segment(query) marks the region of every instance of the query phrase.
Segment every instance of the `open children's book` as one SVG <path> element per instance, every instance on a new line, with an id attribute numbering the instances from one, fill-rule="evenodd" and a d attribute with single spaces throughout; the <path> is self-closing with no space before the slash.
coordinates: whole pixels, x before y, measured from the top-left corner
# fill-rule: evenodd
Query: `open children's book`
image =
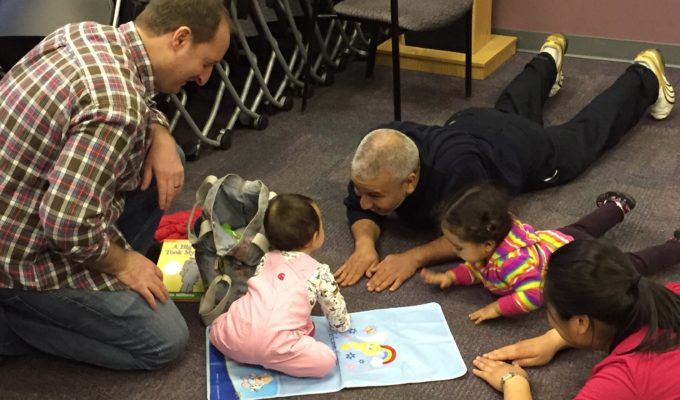
<path id="1" fill-rule="evenodd" d="M 204 291 L 203 283 L 200 278 L 198 266 L 195 260 L 194 248 L 188 239 L 173 239 L 164 241 L 162 246 L 160 255 L 157 264 L 163 273 L 163 282 L 169 293 L 171 298 L 176 301 L 199 301 Z"/>
<path id="2" fill-rule="evenodd" d="M 344 333 L 338 333 L 331 330 L 324 316 L 312 316 L 315 326 L 315 338 L 335 350 L 338 362 L 335 368 L 324 378 L 295 378 L 257 366 L 240 364 L 227 359 L 209 343 L 206 330 L 207 354 L 207 395 L 210 400 L 237 398 L 244 399 L 259 399 L 307 394 L 335 392 L 344 388 L 388 385 L 453 379 L 466 374 L 466 368 L 441 309 L 438 303 L 352 313 L 351 329 Z"/>

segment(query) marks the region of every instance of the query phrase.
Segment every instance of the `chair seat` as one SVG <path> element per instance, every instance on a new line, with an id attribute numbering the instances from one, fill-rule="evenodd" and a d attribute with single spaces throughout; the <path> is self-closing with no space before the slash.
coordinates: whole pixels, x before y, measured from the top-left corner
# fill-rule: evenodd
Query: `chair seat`
<path id="1" fill-rule="evenodd" d="M 409 31 L 427 31 L 437 29 L 452 24 L 466 13 L 472 5 L 472 0 L 398 0 L 399 28 Z M 334 6 L 335 12 L 340 15 L 352 18 L 381 22 L 386 24 L 390 24 L 390 0 L 343 0 Z"/>

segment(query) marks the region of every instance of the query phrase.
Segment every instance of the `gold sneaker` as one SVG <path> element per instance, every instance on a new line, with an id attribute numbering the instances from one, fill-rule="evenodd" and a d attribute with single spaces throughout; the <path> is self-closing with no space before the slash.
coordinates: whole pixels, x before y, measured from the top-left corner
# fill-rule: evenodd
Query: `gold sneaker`
<path id="1" fill-rule="evenodd" d="M 551 97 L 557 94 L 561 88 L 563 83 L 564 77 L 562 70 L 563 61 L 568 45 L 568 40 L 562 33 L 553 33 L 547 37 L 539 52 L 544 52 L 550 54 L 555 61 L 557 72 L 555 82 L 551 88 L 549 96 Z"/>
<path id="2" fill-rule="evenodd" d="M 663 57 L 660 51 L 652 48 L 641 51 L 634 59 L 634 64 L 639 64 L 651 70 L 657 78 L 659 86 L 659 92 L 657 100 L 650 108 L 650 113 L 652 117 L 658 120 L 665 119 L 670 113 L 675 103 L 675 93 L 673 88 L 665 76 L 665 70 Z"/>

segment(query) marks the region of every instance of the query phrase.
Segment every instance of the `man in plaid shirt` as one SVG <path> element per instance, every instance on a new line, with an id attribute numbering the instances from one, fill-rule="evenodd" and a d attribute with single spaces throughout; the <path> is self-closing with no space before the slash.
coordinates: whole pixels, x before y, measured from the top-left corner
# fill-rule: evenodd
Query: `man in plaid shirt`
<path id="1" fill-rule="evenodd" d="M 182 189 L 184 178 L 183 163 L 165 117 L 155 107 L 152 97 L 158 93 L 176 93 L 188 80 L 203 85 L 210 76 L 213 65 L 221 60 L 230 44 L 229 16 L 221 0 L 152 0 L 136 20 L 116 28 L 91 22 L 66 25 L 47 37 L 14 66 L 0 82 L 0 355 L 19 355 L 38 351 L 114 369 L 158 369 L 178 357 L 188 340 L 188 327 L 163 286 L 162 274 L 154 262 L 144 256 L 161 215 Z"/>

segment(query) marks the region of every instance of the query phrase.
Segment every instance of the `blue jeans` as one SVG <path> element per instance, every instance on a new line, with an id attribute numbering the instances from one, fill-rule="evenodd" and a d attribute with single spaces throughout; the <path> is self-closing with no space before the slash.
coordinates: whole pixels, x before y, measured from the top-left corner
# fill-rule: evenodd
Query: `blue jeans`
<path id="1" fill-rule="evenodd" d="M 63 289 L 47 291 L 38 291 L 15 289 L 0 289 L 0 355 L 18 355 L 42 352 L 69 359 L 108 368 L 125 370 L 130 369 L 154 370 L 163 367 L 178 357 L 185 348 L 189 336 L 187 325 L 175 304 L 170 300 L 163 304 L 159 303 L 155 312 L 138 293 L 131 290 L 111 291 L 98 291 L 78 289 Z"/>
<path id="2" fill-rule="evenodd" d="M 173 301 L 160 304 L 155 312 L 138 293 L 131 290 L 109 291 L 100 291 L 77 289 L 62 289 L 46 291 L 39 291 L 16 289 L 0 289 L 0 355 L 18 355 L 42 352 L 69 359 L 114 369 L 138 369 L 151 370 L 161 368 L 178 357 L 185 347 L 189 336 L 186 323 Z M 162 215 L 157 202 L 158 193 L 154 182 L 148 190 L 130 192 L 127 196 L 124 210 L 116 225 L 136 251 L 144 254 L 153 241 L 153 236 Z M 183 160 L 183 153 L 178 149 Z"/>

